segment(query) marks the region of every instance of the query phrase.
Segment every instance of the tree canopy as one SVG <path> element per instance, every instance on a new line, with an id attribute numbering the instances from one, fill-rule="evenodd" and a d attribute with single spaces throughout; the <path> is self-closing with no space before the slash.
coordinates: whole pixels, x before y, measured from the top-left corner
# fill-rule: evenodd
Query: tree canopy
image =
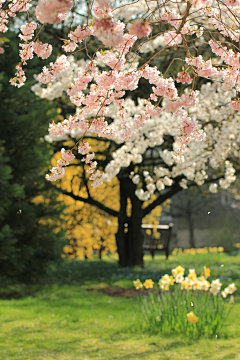
<path id="1" fill-rule="evenodd" d="M 39 0 L 36 4 L 28 0 L 1 2 L 1 31 L 6 33 L 9 21 L 19 13 L 20 25 L 20 59 L 15 76 L 10 81 L 15 87 L 22 87 L 27 79 L 23 69 L 35 55 L 45 61 L 51 54 L 54 47 L 58 53 L 56 60 L 43 67 L 37 78 L 38 83 L 33 88 L 38 95 L 52 99 L 62 96 L 70 100 L 73 112 L 67 113 L 61 121 L 50 123 L 48 140 L 62 142 L 61 157 L 46 176 L 47 180 L 55 181 L 63 177 L 69 165 L 76 160 L 82 163 L 86 174 L 82 177 L 95 188 L 118 177 L 120 190 L 120 208 L 119 213 L 94 199 L 89 189 L 84 201 L 89 204 L 94 205 L 114 216 L 118 216 L 119 226 L 116 237 L 119 254 L 132 244 L 141 244 L 139 229 L 142 219 L 155 207 L 180 190 L 190 186 L 210 183 L 210 191 L 215 192 L 219 187 L 225 189 L 237 178 L 239 154 L 239 119 L 240 101 L 238 97 L 239 85 L 239 41 L 240 7 L 236 0 L 130 1 L 93 0 L 84 2 L 67 0 Z M 133 245 L 128 257 L 122 264 L 142 264 L 142 252 Z M 129 237 L 123 241 L 124 226 L 128 199 L 132 200 L 132 221 L 128 223 Z M 60 41 L 45 42 L 44 28 L 61 29 L 61 35 L 55 37 Z M 93 151 L 89 139 L 96 136 L 106 147 L 103 154 Z M 73 198 L 81 200 L 81 196 L 65 190 Z M 150 200 L 153 195 L 155 199 L 147 207 L 143 207 L 144 202 Z M 2 37 L 2 54 L 8 38 Z M 15 30 L 19 22 L 14 21 Z M 74 141 L 71 147 L 67 141 Z"/>

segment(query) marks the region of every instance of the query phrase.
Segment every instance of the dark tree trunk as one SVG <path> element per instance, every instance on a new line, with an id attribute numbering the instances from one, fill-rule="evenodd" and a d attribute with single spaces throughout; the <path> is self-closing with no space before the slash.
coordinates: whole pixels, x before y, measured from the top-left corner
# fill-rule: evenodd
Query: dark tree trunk
<path id="1" fill-rule="evenodd" d="M 190 244 L 191 248 L 195 248 L 194 230 L 194 221 L 191 213 L 189 213 L 188 220 L 189 228 L 189 232 L 190 238 L 189 236 Z"/>
<path id="2" fill-rule="evenodd" d="M 102 251 L 106 248 L 101 244 L 99 249 L 98 250 L 98 257 L 101 261 L 102 259 Z M 101 236 L 101 241 L 103 244 L 103 240 Z"/>
<path id="3" fill-rule="evenodd" d="M 142 201 L 137 198 L 135 194 L 135 186 L 129 178 L 120 179 L 120 209 L 119 224 L 118 231 L 116 235 L 116 241 L 118 250 L 119 258 L 119 265 L 123 267 L 132 266 L 139 266 L 143 267 L 143 249 L 142 251 L 143 237 L 141 227 L 143 215 L 142 205 Z M 131 201 L 132 209 L 131 216 L 127 217 L 126 211 L 127 207 L 127 200 L 129 197 Z M 123 231 L 127 228 L 127 232 Z"/>
<path id="4" fill-rule="evenodd" d="M 120 180 L 120 211 L 118 221 L 118 230 L 116 234 L 116 239 L 117 249 L 119 257 L 119 265 L 125 268 L 128 264 L 127 263 L 127 255 L 126 257 L 127 251 L 127 235 L 124 231 L 125 227 L 125 224 L 127 224 L 127 217 L 126 213 L 127 205 L 127 195 L 124 190 L 123 181 Z"/>

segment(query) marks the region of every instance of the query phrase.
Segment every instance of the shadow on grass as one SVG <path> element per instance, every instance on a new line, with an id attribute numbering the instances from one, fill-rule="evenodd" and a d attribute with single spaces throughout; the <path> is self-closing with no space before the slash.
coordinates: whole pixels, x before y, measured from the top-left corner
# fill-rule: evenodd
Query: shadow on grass
<path id="1" fill-rule="evenodd" d="M 132 282 L 138 278 L 144 281 L 148 278 L 150 278 L 157 283 L 160 277 L 165 273 L 170 274 L 172 269 L 180 264 L 186 269 L 195 268 L 197 273 L 201 274 L 204 265 L 211 268 L 211 276 L 209 282 L 214 278 L 220 278 L 221 282 L 229 283 L 231 281 L 235 281 L 238 288 L 240 288 L 240 256 L 231 256 L 220 253 L 221 254 L 185 255 L 170 256 L 167 261 L 163 255 L 157 255 L 153 262 L 148 255 L 144 257 L 145 261 L 145 268 L 133 267 L 135 268 L 119 268 L 116 260 L 106 256 L 104 260 L 76 260 L 64 259 L 60 266 L 53 268 L 46 276 L 38 276 L 30 282 L 26 283 L 17 283 L 12 279 L 0 278 L 0 299 L 18 299 L 27 296 L 33 296 L 40 291 L 50 286 L 74 285 L 86 288 L 95 288 L 101 284 L 105 287 L 126 288 L 132 288 Z M 111 290 L 104 290 L 110 292 Z M 120 290 L 116 289 L 116 292 Z"/>

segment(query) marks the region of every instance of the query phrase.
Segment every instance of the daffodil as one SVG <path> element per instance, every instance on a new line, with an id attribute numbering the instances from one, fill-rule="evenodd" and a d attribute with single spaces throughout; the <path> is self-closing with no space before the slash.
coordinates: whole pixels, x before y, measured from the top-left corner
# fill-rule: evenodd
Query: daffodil
<path id="1" fill-rule="evenodd" d="M 229 294 L 233 294 L 237 289 L 237 286 L 236 288 L 235 283 L 231 283 L 233 284 L 228 285 L 227 290 Z"/>
<path id="2" fill-rule="evenodd" d="M 134 281 L 133 282 L 134 287 L 138 290 L 143 287 L 143 286 L 140 280 L 138 279 Z"/>
<path id="3" fill-rule="evenodd" d="M 191 312 L 187 314 L 187 317 L 188 321 L 189 321 L 194 324 L 195 323 L 198 321 L 198 317 L 191 311 Z"/>
<path id="4" fill-rule="evenodd" d="M 220 291 L 222 284 L 219 279 L 215 279 L 217 280 L 213 280 L 211 284 L 212 289 L 213 288 L 217 288 L 218 290 L 219 291 Z"/>
<path id="5" fill-rule="evenodd" d="M 185 289 L 187 281 L 183 279 L 182 283 L 181 284 L 181 290 Z"/>
<path id="6" fill-rule="evenodd" d="M 146 289 L 153 288 L 153 286 L 154 282 L 150 279 L 146 279 L 143 285 Z"/>
<path id="7" fill-rule="evenodd" d="M 170 276 L 166 274 L 162 277 L 163 282 L 164 281 L 165 282 L 169 285 L 174 285 L 175 279 L 174 280 L 173 276 Z"/>
<path id="8" fill-rule="evenodd" d="M 185 286 L 185 289 L 188 290 L 192 290 L 193 286 L 193 283 L 189 281 L 188 281 Z"/>
<path id="9" fill-rule="evenodd" d="M 179 266 L 174 269 L 172 269 L 172 274 L 173 276 L 180 275 L 184 275 L 184 273 L 185 269 L 183 267 Z"/>
<path id="10" fill-rule="evenodd" d="M 209 282 L 205 280 L 204 282 L 200 283 L 201 285 L 200 284 L 200 289 L 204 291 L 208 291 L 209 287 L 210 287 L 210 283 Z"/>
<path id="11" fill-rule="evenodd" d="M 197 278 L 196 278 L 194 282 L 193 283 L 193 290 L 199 290 L 200 288 L 199 282 Z"/>
<path id="12" fill-rule="evenodd" d="M 164 281 L 163 279 L 164 278 L 160 279 L 158 284 L 159 284 L 160 289 L 164 291 L 168 291 L 169 289 L 169 283 L 168 281 Z"/>
<path id="13" fill-rule="evenodd" d="M 210 269 L 205 267 L 204 265 L 204 275 L 206 279 L 210 276 Z"/>
<path id="14" fill-rule="evenodd" d="M 232 295 L 230 298 L 230 302 L 229 300 L 230 304 L 234 304 L 234 297 Z"/>
<path id="15" fill-rule="evenodd" d="M 221 292 L 221 293 L 224 299 L 225 298 L 226 298 L 228 294 L 227 288 L 225 288 L 224 291 Z"/>
<path id="16" fill-rule="evenodd" d="M 196 278 L 196 274 L 195 269 L 189 269 L 188 279 L 194 281 Z"/>
<path id="17" fill-rule="evenodd" d="M 175 277 L 176 281 L 176 283 L 182 283 L 183 279 L 184 279 L 182 275 L 181 274 L 177 274 Z"/>
<path id="18" fill-rule="evenodd" d="M 218 294 L 220 290 L 219 287 L 211 286 L 210 291 L 213 295 L 217 295 Z"/>

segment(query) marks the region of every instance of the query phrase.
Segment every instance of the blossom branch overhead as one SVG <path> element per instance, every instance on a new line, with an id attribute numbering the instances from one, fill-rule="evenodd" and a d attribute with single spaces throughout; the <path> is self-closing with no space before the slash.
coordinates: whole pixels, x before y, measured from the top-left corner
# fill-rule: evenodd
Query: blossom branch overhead
<path id="1" fill-rule="evenodd" d="M 20 62 L 16 67 L 16 75 L 9 81 L 13 86 L 22 87 L 26 79 L 23 67 L 35 56 L 45 60 L 52 54 L 52 44 L 42 43 L 41 34 L 44 30 L 44 24 L 70 23 L 68 37 L 63 40 L 62 49 L 63 53 L 56 60 L 43 67 L 42 71 L 37 77 L 38 82 L 33 89 L 36 93 L 49 96 L 50 87 L 59 97 L 64 90 L 76 108 L 76 114 L 57 124 L 52 123 L 49 127 L 49 137 L 66 138 L 73 132 L 78 133 L 80 137 L 74 148 L 83 156 L 82 161 L 88 166 L 87 173 L 92 181 L 92 186 L 97 187 L 110 178 L 108 166 L 102 174 L 97 168 L 97 162 L 88 142 L 84 141 L 84 134 L 93 133 L 100 137 L 120 143 L 133 144 L 132 148 L 145 137 L 148 141 L 146 147 L 152 147 L 163 140 L 163 136 L 167 131 L 174 132 L 174 149 L 162 158 L 173 165 L 172 170 L 167 174 L 146 180 L 148 188 L 145 192 L 139 188 L 138 195 L 145 199 L 156 190 L 161 191 L 166 186 L 171 186 L 171 180 L 185 172 L 191 158 L 194 164 L 194 151 L 207 154 L 207 145 L 215 134 L 211 134 L 205 121 L 199 122 L 194 112 L 204 98 L 196 88 L 197 78 L 204 78 L 220 84 L 217 91 L 235 92 L 235 96 L 230 97 L 227 105 L 233 114 L 240 112 L 240 100 L 238 96 L 240 79 L 239 74 L 240 7 L 236 0 L 146 1 L 142 0 L 128 3 L 122 2 L 114 8 L 115 3 L 108 0 L 89 1 L 86 24 L 75 24 L 73 13 L 77 13 L 78 1 L 64 0 L 39 0 L 34 10 L 35 18 L 21 25 L 19 36 L 21 41 L 19 50 Z M 6 33 L 10 23 L 19 12 L 27 12 L 32 5 L 30 0 L 16 0 L 8 1 L 0 0 L 0 32 Z M 126 93 L 137 91 L 142 78 L 152 86 L 147 100 L 141 100 L 133 114 L 129 114 Z M 75 158 L 72 150 L 62 148 L 62 158 L 46 177 L 50 181 L 58 180 L 64 175 L 66 166 Z M 97 40 L 98 49 L 91 57 L 87 51 L 89 60 L 79 67 L 74 58 L 75 54 L 87 50 L 89 41 Z M 164 73 L 155 65 L 163 54 L 167 54 L 172 48 L 176 54 Z M 153 123 L 162 124 L 158 142 L 152 139 L 148 135 Z M 196 182 L 201 183 L 206 178 L 207 174 L 200 175 L 200 168 L 194 165 Z M 150 54 L 149 59 L 138 67 L 138 61 L 144 53 Z M 228 179 L 235 177 L 228 163 L 225 167 Z M 175 71 L 174 60 L 182 62 L 182 71 Z M 176 121 L 177 127 L 173 129 L 167 123 L 171 123 L 173 117 Z M 201 54 L 201 46 L 207 46 L 208 53 Z M 211 145 L 211 155 L 215 150 L 217 145 Z M 139 150 L 137 164 L 143 154 Z M 223 179 L 221 184 L 232 183 Z M 4 41 L 0 51 L 4 54 Z M 229 160 L 223 156 L 222 163 Z M 212 137 L 206 141 L 206 135 Z M 201 171 L 205 171 L 206 163 Z M 61 81 L 61 87 L 56 86 Z M 115 114 L 111 115 L 114 107 Z M 116 168 L 112 173 L 117 174 Z M 44 89 L 41 84 L 46 84 Z M 181 92 L 184 85 L 185 91 Z"/>

